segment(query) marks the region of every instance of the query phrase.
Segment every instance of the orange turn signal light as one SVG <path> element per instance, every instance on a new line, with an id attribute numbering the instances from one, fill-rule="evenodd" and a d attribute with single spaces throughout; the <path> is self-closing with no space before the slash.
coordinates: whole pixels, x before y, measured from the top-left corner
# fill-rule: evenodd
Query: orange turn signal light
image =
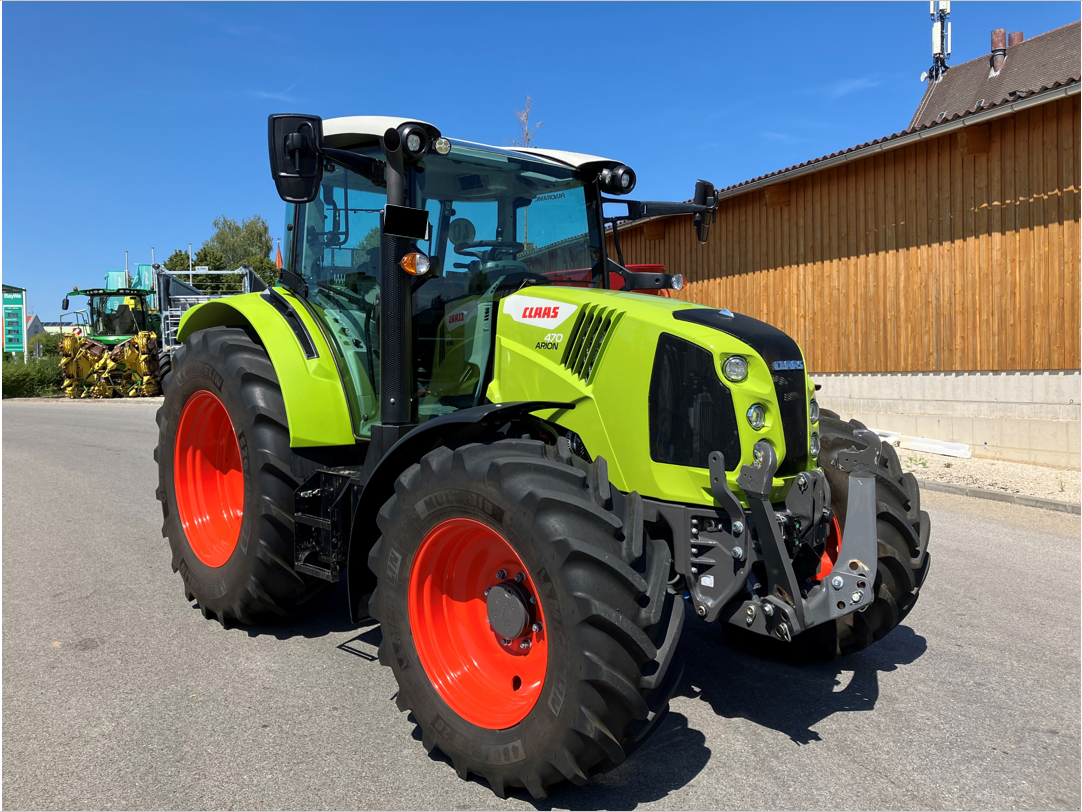
<path id="1" fill-rule="evenodd" d="M 404 271 L 412 275 L 422 275 L 428 272 L 430 268 L 430 260 L 425 254 L 417 252 L 412 252 L 404 256 L 400 261 L 400 265 Z"/>

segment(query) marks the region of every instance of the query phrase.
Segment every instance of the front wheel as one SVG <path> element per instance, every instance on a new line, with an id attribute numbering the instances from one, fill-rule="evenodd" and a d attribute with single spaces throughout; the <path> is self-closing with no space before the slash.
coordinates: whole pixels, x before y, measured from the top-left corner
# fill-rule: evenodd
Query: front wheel
<path id="1" fill-rule="evenodd" d="M 887 635 L 904 619 L 914 606 L 929 569 L 930 559 L 927 549 L 930 530 L 930 517 L 921 509 L 919 486 L 913 474 L 903 472 L 895 449 L 888 443 L 882 441 L 879 467 L 876 477 L 876 500 L 878 563 L 874 586 L 875 600 L 865 611 L 853 613 L 821 627 L 814 628 L 805 634 L 826 648 L 824 653 L 831 655 L 846 655 L 863 649 Z M 833 509 L 844 538 L 849 476 L 832 464 L 839 453 L 855 448 L 860 451 L 867 446 L 855 435 L 856 430 L 865 428 L 861 423 L 842 421 L 836 413 L 823 410 L 820 425 L 822 448 L 820 462 L 830 484 Z M 828 546 L 834 536 L 828 538 Z"/>
<path id="2" fill-rule="evenodd" d="M 665 543 L 645 537 L 640 496 L 622 494 L 609 486 L 603 461 L 576 468 L 553 447 L 532 440 L 502 440 L 434 450 L 402 474 L 378 517 L 382 536 L 371 552 L 370 565 L 380 580 L 370 605 L 384 628 L 379 660 L 392 668 L 399 685 L 398 706 L 414 713 L 426 749 L 437 747 L 449 756 L 460 776 L 482 775 L 500 797 L 511 787 L 524 787 L 535 797 L 545 797 L 550 786 L 566 780 L 582 784 L 592 774 L 619 763 L 658 726 L 682 672 L 675 650 L 684 616 L 683 601 L 667 590 L 671 556 Z"/>
<path id="3" fill-rule="evenodd" d="M 223 625 L 260 623 L 288 619 L 330 592 L 334 585 L 296 572 L 292 565 L 294 554 L 293 495 L 300 481 L 291 474 L 289 435 L 281 389 L 267 353 L 241 328 L 215 328 L 197 332 L 177 352 L 162 406 L 158 412 L 159 442 L 154 454 L 159 467 L 158 495 L 164 518 L 162 533 L 170 543 L 173 570 L 181 573 L 186 598 L 197 600 L 204 615 L 218 619 Z"/>

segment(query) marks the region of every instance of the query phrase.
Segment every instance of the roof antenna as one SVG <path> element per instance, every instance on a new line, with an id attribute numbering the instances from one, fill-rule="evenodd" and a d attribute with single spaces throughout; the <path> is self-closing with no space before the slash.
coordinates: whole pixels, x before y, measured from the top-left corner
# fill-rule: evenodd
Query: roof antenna
<path id="1" fill-rule="evenodd" d="M 930 15 L 932 22 L 932 43 L 933 63 L 930 69 L 921 74 L 921 82 L 932 80 L 938 82 L 949 67 L 946 63 L 951 54 L 951 39 L 950 0 L 930 0 Z M 936 7 L 938 1 L 938 11 Z"/>

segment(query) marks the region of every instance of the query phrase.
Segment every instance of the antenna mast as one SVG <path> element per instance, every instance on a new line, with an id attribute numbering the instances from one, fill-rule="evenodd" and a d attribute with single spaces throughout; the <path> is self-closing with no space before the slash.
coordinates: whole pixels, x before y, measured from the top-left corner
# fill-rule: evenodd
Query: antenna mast
<path id="1" fill-rule="evenodd" d="M 933 63 L 930 69 L 922 74 L 921 81 L 930 80 L 938 82 L 948 68 L 947 62 L 951 54 L 951 39 L 950 0 L 930 0 L 930 15 L 932 22 L 932 43 Z M 936 7 L 938 1 L 938 11 Z"/>

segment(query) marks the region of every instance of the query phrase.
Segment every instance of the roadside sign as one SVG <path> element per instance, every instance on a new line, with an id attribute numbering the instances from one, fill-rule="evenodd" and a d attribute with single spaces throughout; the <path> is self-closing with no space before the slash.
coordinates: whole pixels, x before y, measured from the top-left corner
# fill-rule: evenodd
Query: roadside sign
<path id="1" fill-rule="evenodd" d="M 209 266 L 195 266 L 194 269 L 195 272 L 206 272 L 210 270 Z"/>
<path id="2" fill-rule="evenodd" d="M 3 296 L 4 343 L 3 352 L 25 352 L 26 348 L 25 333 L 25 300 L 23 291 L 10 291 L 4 290 Z"/>

